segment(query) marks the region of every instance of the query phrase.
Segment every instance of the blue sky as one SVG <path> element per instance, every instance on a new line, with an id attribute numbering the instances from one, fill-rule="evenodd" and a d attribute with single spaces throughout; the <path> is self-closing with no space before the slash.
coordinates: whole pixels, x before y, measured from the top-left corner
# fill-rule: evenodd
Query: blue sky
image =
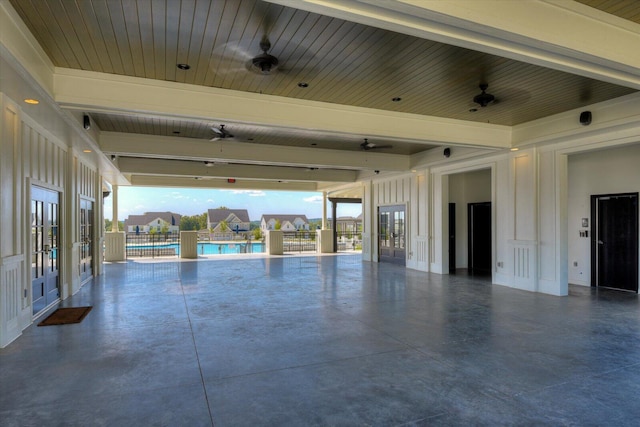
<path id="1" fill-rule="evenodd" d="M 225 190 L 203 189 L 171 188 L 120 186 L 118 190 L 118 214 L 119 220 L 124 220 L 128 215 L 156 211 L 169 211 L 183 215 L 197 215 L 205 212 L 210 209 L 222 206 L 233 209 L 247 209 L 251 220 L 259 220 L 262 214 L 303 214 L 310 218 L 320 218 L 322 214 L 322 193 L 314 192 L 294 192 L 251 190 Z M 358 216 L 361 212 L 361 206 L 357 204 L 339 204 L 337 216 Z M 104 199 L 104 217 L 112 220 L 112 206 L 113 196 Z M 327 215 L 331 217 L 331 209 L 330 204 L 327 208 Z"/>

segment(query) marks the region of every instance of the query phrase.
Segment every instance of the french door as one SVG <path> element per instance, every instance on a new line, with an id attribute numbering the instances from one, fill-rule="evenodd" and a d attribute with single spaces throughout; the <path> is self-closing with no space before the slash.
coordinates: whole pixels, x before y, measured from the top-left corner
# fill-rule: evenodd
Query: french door
<path id="1" fill-rule="evenodd" d="M 34 316 L 53 303 L 59 300 L 60 296 L 59 269 L 60 255 L 59 248 L 60 226 L 60 193 L 32 185 L 31 192 L 31 265 L 32 295 L 32 306 Z"/>
<path id="2" fill-rule="evenodd" d="M 397 205 L 395 206 L 389 206 L 379 207 L 379 260 L 389 262 L 405 265 L 405 255 L 406 251 L 405 246 L 405 205 Z"/>
<path id="3" fill-rule="evenodd" d="M 92 277 L 93 273 L 92 267 L 93 259 L 93 246 L 92 241 L 94 210 L 94 202 L 86 199 L 80 199 L 80 213 L 79 217 L 80 223 L 80 269 L 81 283 Z"/>

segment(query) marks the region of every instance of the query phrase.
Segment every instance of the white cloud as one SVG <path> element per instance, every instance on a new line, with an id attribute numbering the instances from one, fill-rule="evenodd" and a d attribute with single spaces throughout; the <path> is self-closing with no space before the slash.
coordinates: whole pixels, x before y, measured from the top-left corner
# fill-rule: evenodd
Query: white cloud
<path id="1" fill-rule="evenodd" d="M 165 198 L 180 199 L 187 198 L 182 193 L 175 191 L 170 193 L 169 193 L 164 196 Z"/>
<path id="2" fill-rule="evenodd" d="M 208 203 L 212 203 L 215 201 L 212 199 L 207 199 L 206 203 L 207 202 Z"/>
<path id="3" fill-rule="evenodd" d="M 261 190 L 221 190 L 230 192 L 235 195 L 239 195 L 243 194 L 247 195 L 251 197 L 261 197 L 266 196 L 265 192 Z"/>
<path id="4" fill-rule="evenodd" d="M 309 203 L 321 204 L 323 201 L 323 197 L 319 195 L 315 195 L 307 198 L 302 199 L 306 202 Z"/>

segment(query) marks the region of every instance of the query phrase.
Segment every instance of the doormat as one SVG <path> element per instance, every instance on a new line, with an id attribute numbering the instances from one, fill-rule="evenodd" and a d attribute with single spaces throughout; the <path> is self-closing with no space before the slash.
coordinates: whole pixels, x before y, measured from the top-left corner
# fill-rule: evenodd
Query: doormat
<path id="1" fill-rule="evenodd" d="M 86 307 L 81 307 L 59 308 L 37 325 L 39 326 L 45 326 L 69 324 L 80 323 L 92 309 L 92 306 L 84 306 Z"/>

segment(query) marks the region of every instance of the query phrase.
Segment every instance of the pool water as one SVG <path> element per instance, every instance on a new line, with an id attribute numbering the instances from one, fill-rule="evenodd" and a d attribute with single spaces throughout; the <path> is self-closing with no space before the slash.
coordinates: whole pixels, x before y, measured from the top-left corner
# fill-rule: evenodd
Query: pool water
<path id="1" fill-rule="evenodd" d="M 254 242 L 249 244 L 245 243 L 198 243 L 198 254 L 201 255 L 229 254 L 250 253 L 265 253 L 265 247 L 264 243 L 258 242 Z M 179 248 L 177 252 L 179 255 Z"/>
<path id="2" fill-rule="evenodd" d="M 245 242 L 231 243 L 198 243 L 198 255 L 234 254 L 249 253 L 265 253 L 265 244 L 260 242 L 253 242 L 249 244 Z M 180 254 L 179 243 L 169 243 L 167 244 L 141 245 L 128 245 L 126 249 L 165 249 L 163 248 L 174 249 L 176 256 Z"/>

